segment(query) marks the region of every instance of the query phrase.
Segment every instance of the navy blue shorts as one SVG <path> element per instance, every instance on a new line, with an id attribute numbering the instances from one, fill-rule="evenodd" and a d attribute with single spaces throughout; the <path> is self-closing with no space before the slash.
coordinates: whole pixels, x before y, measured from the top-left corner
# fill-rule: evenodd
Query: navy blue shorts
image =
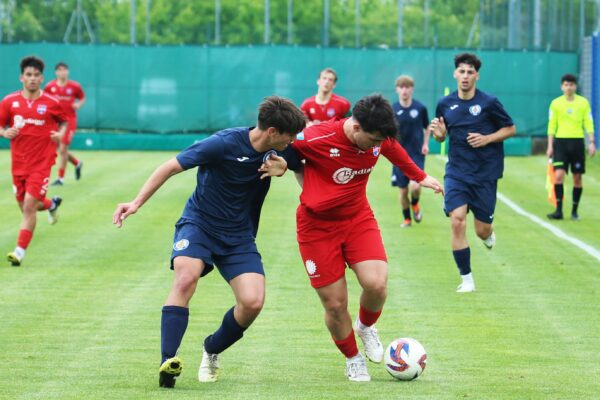
<path id="1" fill-rule="evenodd" d="M 186 221 L 176 223 L 172 255 L 170 265 L 173 270 L 173 260 L 179 256 L 184 256 L 202 260 L 206 265 L 201 276 L 204 276 L 212 271 L 215 265 L 223 277 L 228 282 L 232 279 L 244 273 L 258 273 L 264 275 L 262 260 L 253 238 L 240 242 L 239 237 L 229 243 L 222 238 L 218 238 L 207 232 L 197 225 Z"/>
<path id="2" fill-rule="evenodd" d="M 464 205 L 468 205 L 468 210 L 472 211 L 476 219 L 482 222 L 490 224 L 493 222 L 496 202 L 497 180 L 489 181 L 485 181 L 478 183 L 469 183 L 450 177 L 445 177 L 444 186 L 445 184 L 444 206 L 444 210 L 447 216 L 452 211 Z"/>
<path id="3" fill-rule="evenodd" d="M 395 186 L 400 188 L 404 188 L 408 187 L 410 181 L 397 166 L 393 166 L 391 181 L 392 186 Z M 411 155 L 409 154 L 410 158 L 414 161 L 417 166 L 423 170 L 424 170 L 425 158 L 423 154 L 417 154 Z"/>

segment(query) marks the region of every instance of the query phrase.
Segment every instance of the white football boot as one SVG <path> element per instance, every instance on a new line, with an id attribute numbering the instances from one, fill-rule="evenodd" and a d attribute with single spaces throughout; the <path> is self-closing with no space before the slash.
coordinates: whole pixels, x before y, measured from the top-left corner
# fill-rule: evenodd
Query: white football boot
<path id="1" fill-rule="evenodd" d="M 367 382 L 371 380 L 371 378 L 368 372 L 366 361 L 360 352 L 359 354 L 351 358 L 346 358 L 346 375 L 350 381 L 361 382 Z"/>
<path id="2" fill-rule="evenodd" d="M 218 380 L 219 366 L 219 354 L 208 354 L 203 348 L 203 355 L 201 363 L 199 368 L 198 375 L 198 380 L 201 382 L 215 382 Z"/>
<path id="3" fill-rule="evenodd" d="M 370 327 L 366 327 L 360 323 L 359 318 L 357 318 L 354 325 L 354 329 L 356 333 L 361 339 L 364 345 L 365 354 L 369 360 L 375 363 L 379 363 L 383 361 L 384 349 L 378 335 L 378 332 L 374 325 Z"/>

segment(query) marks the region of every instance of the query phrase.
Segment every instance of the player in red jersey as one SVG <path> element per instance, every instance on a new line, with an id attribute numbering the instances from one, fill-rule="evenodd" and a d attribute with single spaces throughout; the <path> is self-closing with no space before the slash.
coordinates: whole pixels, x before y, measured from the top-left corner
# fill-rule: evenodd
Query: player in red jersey
<path id="1" fill-rule="evenodd" d="M 58 99 L 60 104 L 68 117 L 68 128 L 59 145 L 59 151 L 60 158 L 59 163 L 58 178 L 51 184 L 63 186 L 65 172 L 68 162 L 72 163 L 75 167 L 75 177 L 78 181 L 81 177 L 81 171 L 83 163 L 76 158 L 68 149 L 76 131 L 77 123 L 77 111 L 82 107 L 85 102 L 85 95 L 79 83 L 69 79 L 69 68 L 67 64 L 63 62 L 59 62 L 55 68 L 56 79 L 49 82 L 46 86 L 45 91 Z"/>
<path id="2" fill-rule="evenodd" d="M 49 210 L 49 222 L 53 225 L 57 220 L 57 210 L 63 200 L 59 197 L 55 197 L 51 200 L 46 197 L 51 168 L 55 161 L 57 144 L 67 130 L 67 117 L 57 100 L 41 90 L 44 64 L 41 59 L 29 55 L 20 62 L 21 73 L 20 78 L 24 89 L 8 95 L 0 103 L 0 135 L 10 140 L 12 163 L 13 186 L 16 198 L 23 215 L 22 221 L 15 250 L 9 253 L 7 258 L 13 266 L 19 266 L 24 258 L 25 252 L 32 238 L 36 223 L 36 211 Z"/>
<path id="3" fill-rule="evenodd" d="M 397 128 L 394 111 L 388 102 L 380 94 L 363 97 L 354 107 L 351 118 L 338 121 L 330 121 L 305 129 L 291 146 L 305 163 L 297 173 L 302 186 L 297 216 L 297 236 L 301 255 L 312 286 L 316 290 L 325 310 L 325 322 L 337 347 L 346 357 L 346 374 L 351 381 L 370 381 L 365 360 L 358 349 L 348 308 L 348 295 L 345 273 L 346 264 L 353 270 L 362 288 L 359 313 L 353 328 L 364 343 L 366 356 L 373 362 L 381 362 L 384 350 L 374 325 L 381 313 L 386 299 L 387 259 L 379 229 L 366 196 L 366 189 L 368 178 L 381 154 L 402 170 L 408 178 L 439 193 L 444 193 L 441 184 L 416 166 L 407 153 L 395 139 Z"/>
<path id="4" fill-rule="evenodd" d="M 330 68 L 326 68 L 320 72 L 317 82 L 318 87 L 318 91 L 316 95 L 308 98 L 301 104 L 301 109 L 308 118 L 308 126 L 329 120 L 334 118 L 339 119 L 344 118 L 350 109 L 350 102 L 346 99 L 333 93 L 338 78 L 336 72 Z"/>

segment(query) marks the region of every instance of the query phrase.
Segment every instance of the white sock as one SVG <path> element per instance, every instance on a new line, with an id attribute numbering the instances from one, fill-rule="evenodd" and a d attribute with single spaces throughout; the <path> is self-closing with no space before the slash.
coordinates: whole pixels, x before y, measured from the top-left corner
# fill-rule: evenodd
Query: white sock
<path id="1" fill-rule="evenodd" d="M 17 246 L 14 251 L 14 252 L 17 256 L 17 257 L 21 259 L 24 258 L 25 254 L 25 249 L 21 248 L 22 247 Z"/>

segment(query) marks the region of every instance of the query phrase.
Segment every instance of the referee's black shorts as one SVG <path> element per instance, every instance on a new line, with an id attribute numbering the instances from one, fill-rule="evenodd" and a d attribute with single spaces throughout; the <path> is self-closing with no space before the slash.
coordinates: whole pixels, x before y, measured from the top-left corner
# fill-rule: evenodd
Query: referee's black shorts
<path id="1" fill-rule="evenodd" d="M 583 138 L 555 138 L 553 148 L 553 165 L 555 169 L 564 169 L 567 174 L 570 169 L 572 173 L 585 174 L 585 142 Z"/>

